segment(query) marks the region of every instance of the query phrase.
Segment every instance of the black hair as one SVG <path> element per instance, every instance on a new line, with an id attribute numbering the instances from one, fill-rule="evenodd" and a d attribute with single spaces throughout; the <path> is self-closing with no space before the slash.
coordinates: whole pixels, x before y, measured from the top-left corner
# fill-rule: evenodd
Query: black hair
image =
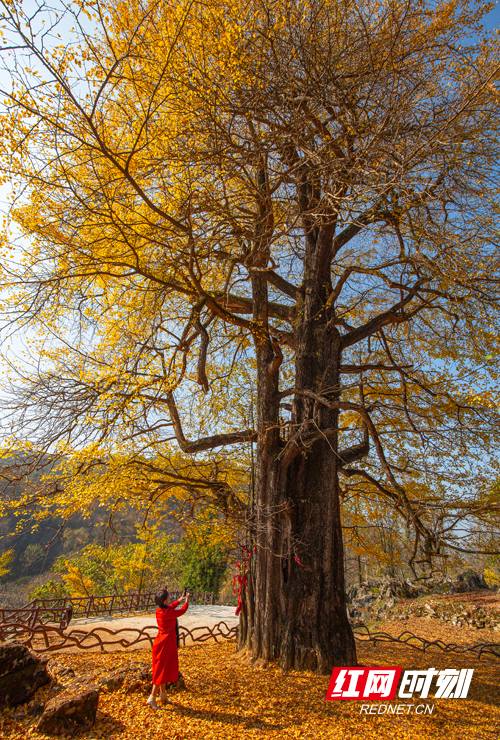
<path id="1" fill-rule="evenodd" d="M 164 606 L 164 602 L 168 597 L 168 591 L 164 589 L 156 593 L 154 600 L 158 607 L 161 608 L 165 608 Z"/>

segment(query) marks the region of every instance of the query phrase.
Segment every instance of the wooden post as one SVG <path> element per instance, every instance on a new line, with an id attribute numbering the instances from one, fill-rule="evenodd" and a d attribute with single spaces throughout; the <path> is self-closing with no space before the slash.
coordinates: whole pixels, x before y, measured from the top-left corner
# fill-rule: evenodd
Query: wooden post
<path id="1" fill-rule="evenodd" d="M 34 628 L 35 625 L 37 621 L 39 612 L 39 608 L 36 608 L 29 617 L 27 622 L 29 627 Z"/>

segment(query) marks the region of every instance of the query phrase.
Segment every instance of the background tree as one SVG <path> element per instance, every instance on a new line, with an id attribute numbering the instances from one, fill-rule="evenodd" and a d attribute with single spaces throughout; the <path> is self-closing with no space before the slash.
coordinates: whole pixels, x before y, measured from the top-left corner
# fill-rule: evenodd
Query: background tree
<path id="1" fill-rule="evenodd" d="M 172 538 L 164 535 L 147 532 L 138 542 L 125 545 L 104 546 L 92 544 L 84 547 L 82 551 L 69 556 L 60 556 L 52 568 L 53 572 L 61 574 L 65 588 L 69 595 L 78 596 L 104 595 L 148 592 L 156 590 L 168 583 L 173 587 L 179 584 L 182 573 L 180 553 L 180 544 L 172 542 Z"/>
<path id="2" fill-rule="evenodd" d="M 41 585 L 36 587 L 29 592 L 27 601 L 30 601 L 34 599 L 45 599 L 64 598 L 72 595 L 66 584 L 52 579 Z"/>
<path id="3" fill-rule="evenodd" d="M 8 574 L 10 569 L 10 565 L 13 559 L 14 554 L 12 549 L 4 552 L 0 556 L 0 578 Z"/>
<path id="4" fill-rule="evenodd" d="M 36 326 L 44 337 L 30 340 L 37 363 L 33 374 L 21 366 L 9 447 L 23 450 L 27 468 L 50 449 L 54 468 L 30 503 L 43 506 L 42 493 L 67 508 L 92 505 L 100 479 L 100 502 L 127 497 L 167 513 L 169 496 L 209 500 L 228 516 L 246 518 L 244 454 L 252 440 L 258 445 L 249 529 L 256 554 L 250 572 L 246 640 L 256 659 L 278 659 L 281 666 L 329 672 L 332 665 L 353 665 L 356 651 L 345 608 L 339 480 L 370 487 L 415 531 L 413 561 L 430 562 L 444 547 L 464 547 L 450 536 L 445 517 L 430 516 L 434 505 L 461 496 L 473 514 L 481 493 L 480 462 L 486 481 L 499 434 L 496 407 L 497 361 L 488 361 L 482 377 L 475 371 L 497 347 L 498 309 L 498 41 L 482 37 L 481 9 L 456 0 L 438 5 L 397 0 L 374 4 L 353 0 L 206 3 L 97 1 L 54 9 L 3 2 L 4 49 L 13 80 L 3 124 L 10 147 L 3 168 L 21 188 L 11 214 L 30 242 L 3 269 L 12 296 L 4 307 L 14 324 Z M 241 377 L 254 399 L 255 426 L 241 426 Z M 74 33 L 65 45 L 56 35 Z M 421 496 L 422 480 L 433 494 Z M 485 501 L 489 517 L 497 510 Z"/>
<path id="5" fill-rule="evenodd" d="M 189 528 L 179 547 L 179 559 L 182 570 L 181 581 L 183 588 L 213 592 L 215 600 L 218 595 L 226 574 L 229 558 L 234 549 L 233 534 L 229 528 L 221 523 L 213 513 L 207 512 L 202 520 Z"/>
<path id="6" fill-rule="evenodd" d="M 30 544 L 26 549 L 21 558 L 21 560 L 25 573 L 32 572 L 39 572 L 43 569 L 44 552 L 43 547 L 39 544 Z"/>

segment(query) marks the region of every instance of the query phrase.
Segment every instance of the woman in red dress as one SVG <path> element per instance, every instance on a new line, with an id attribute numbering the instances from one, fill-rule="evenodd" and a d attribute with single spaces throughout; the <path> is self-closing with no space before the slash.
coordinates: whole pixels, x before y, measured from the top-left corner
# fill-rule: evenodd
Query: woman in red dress
<path id="1" fill-rule="evenodd" d="M 176 626 L 176 619 L 184 614 L 188 608 L 189 592 L 185 597 L 185 604 L 179 609 L 175 608 L 181 603 L 177 600 L 168 605 L 168 590 L 164 589 L 156 594 L 155 601 L 158 606 L 156 613 L 156 617 L 159 631 L 154 641 L 152 651 L 153 673 L 153 686 L 152 693 L 146 702 L 154 709 L 158 709 L 156 699 L 159 693 L 161 701 L 168 702 L 164 684 L 177 681 L 179 677 Z"/>

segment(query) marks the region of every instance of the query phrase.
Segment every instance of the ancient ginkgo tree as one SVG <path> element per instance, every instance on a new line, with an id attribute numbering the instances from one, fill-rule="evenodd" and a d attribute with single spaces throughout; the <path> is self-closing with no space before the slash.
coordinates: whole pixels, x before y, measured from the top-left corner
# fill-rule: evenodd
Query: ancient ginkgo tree
<path id="1" fill-rule="evenodd" d="M 235 516 L 245 516 L 239 457 L 254 442 L 257 450 L 250 526 L 256 553 L 248 580 L 246 640 L 256 659 L 322 672 L 356 661 L 354 640 L 345 609 L 341 512 L 341 492 L 361 486 L 383 499 L 415 530 L 414 560 L 431 560 L 444 546 L 459 547 L 447 516 L 431 516 L 449 493 L 455 502 L 499 440 L 495 390 L 500 264 L 498 248 L 499 44 L 482 32 L 480 11 L 460 0 L 435 5 L 418 0 L 322 0 L 150 1 L 92 0 L 54 7 L 2 0 L 3 54 L 12 82 L 5 86 L 3 169 L 17 188 L 11 214 L 23 238 L 9 259 L 12 233 L 5 236 L 4 308 L 14 327 L 30 325 L 33 354 L 41 358 L 32 373 L 22 364 L 9 445 L 47 464 L 46 454 L 58 455 L 83 484 L 56 482 L 49 500 L 72 508 L 94 498 L 143 496 L 158 503 L 172 489 L 204 497 Z M 497 503 L 479 500 L 471 488 L 466 504 L 492 517 Z"/>

